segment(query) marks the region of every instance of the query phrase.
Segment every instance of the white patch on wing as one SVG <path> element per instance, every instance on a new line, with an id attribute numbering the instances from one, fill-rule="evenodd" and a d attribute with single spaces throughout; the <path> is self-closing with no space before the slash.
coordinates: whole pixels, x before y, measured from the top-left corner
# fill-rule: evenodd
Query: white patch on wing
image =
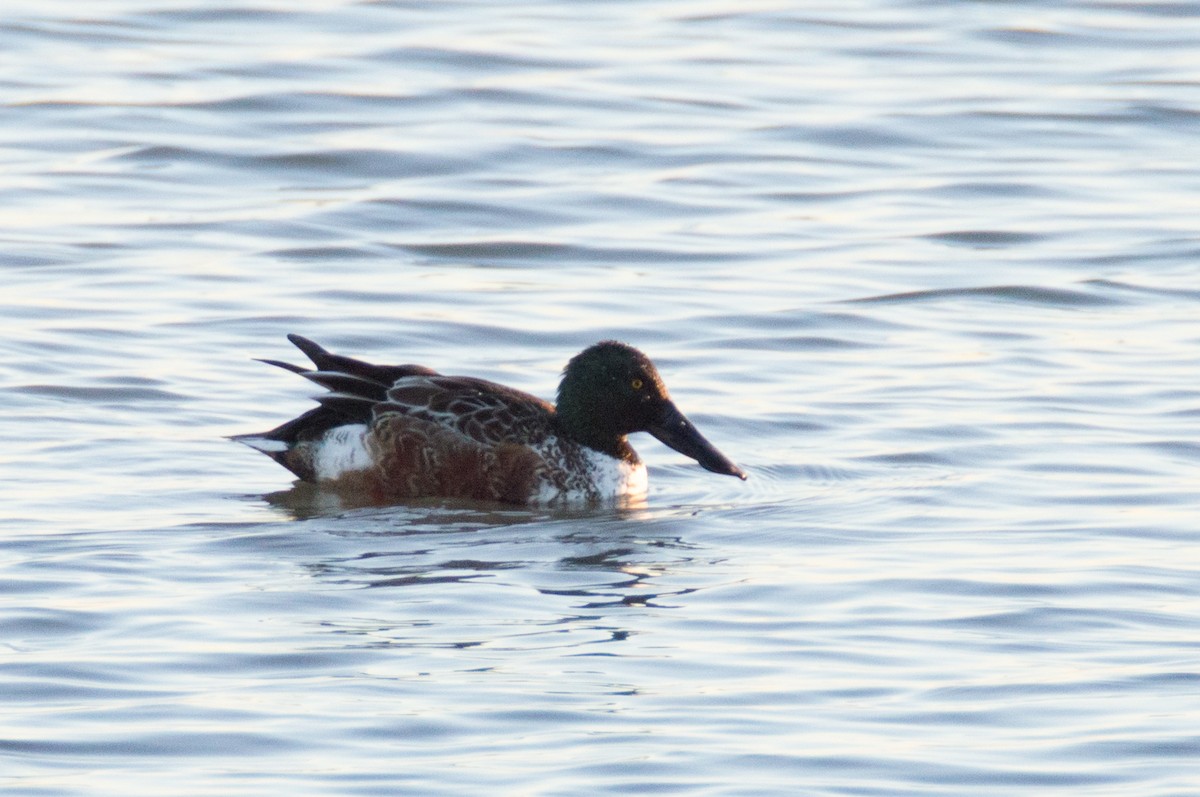
<path id="1" fill-rule="evenodd" d="M 275 440 L 260 436 L 246 435 L 238 435 L 234 439 L 254 449 L 264 453 L 278 453 L 287 451 L 289 446 L 286 442 Z"/>
<path id="2" fill-rule="evenodd" d="M 348 472 L 367 469 L 372 466 L 373 462 L 365 441 L 367 426 L 363 424 L 353 424 L 333 428 L 328 431 L 315 448 L 313 465 L 317 480 L 334 480 Z"/>

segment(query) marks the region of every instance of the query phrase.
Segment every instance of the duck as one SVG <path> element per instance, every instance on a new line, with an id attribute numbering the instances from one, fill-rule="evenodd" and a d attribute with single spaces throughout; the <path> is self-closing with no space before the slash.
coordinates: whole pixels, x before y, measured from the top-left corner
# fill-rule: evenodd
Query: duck
<path id="1" fill-rule="evenodd" d="M 316 397 L 317 406 L 265 433 L 235 435 L 231 438 L 269 456 L 304 482 L 373 504 L 390 504 L 418 498 L 444 498 L 526 505 L 597 503 L 645 496 L 648 484 L 646 468 L 627 436 L 645 431 L 710 472 L 747 479 L 747 474 L 704 437 L 674 403 L 655 365 L 635 347 L 613 340 L 598 341 L 570 359 L 562 373 L 554 404 L 522 391 L 479 378 L 445 375 L 422 365 L 377 365 L 331 352 L 303 336 L 291 333 L 287 338 L 314 364 L 311 369 L 268 358 L 259 361 L 293 372 L 329 391 Z"/>

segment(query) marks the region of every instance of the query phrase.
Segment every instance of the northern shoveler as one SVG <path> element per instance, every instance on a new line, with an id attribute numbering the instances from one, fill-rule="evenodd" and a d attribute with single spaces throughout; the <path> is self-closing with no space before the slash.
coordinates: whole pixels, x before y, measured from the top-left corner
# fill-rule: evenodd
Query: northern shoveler
<path id="1" fill-rule="evenodd" d="M 451 497 L 525 504 L 548 504 L 575 501 L 593 502 L 645 493 L 646 468 L 626 438 L 628 434 L 644 430 L 712 472 L 746 478 L 746 474 L 703 437 L 673 403 L 654 365 L 642 352 L 621 342 L 605 341 L 589 347 L 568 362 L 558 388 L 556 406 L 523 392 L 478 378 L 442 375 L 421 365 L 379 366 L 329 352 L 310 340 L 294 334 L 287 337 L 313 362 L 315 371 L 271 359 L 263 362 L 297 373 L 331 391 L 315 398 L 320 405 L 268 432 L 233 437 L 267 455 L 302 479 L 380 504 L 418 497 Z"/>

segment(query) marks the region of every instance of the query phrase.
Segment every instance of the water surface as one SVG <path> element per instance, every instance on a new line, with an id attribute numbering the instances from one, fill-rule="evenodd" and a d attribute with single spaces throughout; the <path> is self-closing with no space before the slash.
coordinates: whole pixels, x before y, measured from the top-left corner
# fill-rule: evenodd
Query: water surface
<path id="1" fill-rule="evenodd" d="M 1195 141 L 1200 130 L 1200 14 L 1191 3 L 620 3 L 326 2 L 237 4 L 118 0 L 101 4 L 45 3 L 10 12 L 1 23 L 0 210 L 0 501 L 0 790 L 15 795 L 236 794 L 1120 795 L 1194 794 L 1200 750 L 1200 555 L 1195 544 L 1200 286 Z M 266 429 L 310 406 L 311 385 L 251 358 L 295 359 L 285 333 L 296 331 L 346 354 L 491 378 L 550 398 L 565 360 L 596 339 L 623 338 L 653 356 L 683 411 L 752 476 L 746 483 L 709 474 L 647 437 L 633 441 L 652 469 L 644 508 L 550 511 L 431 502 L 342 510 L 226 435 Z"/>

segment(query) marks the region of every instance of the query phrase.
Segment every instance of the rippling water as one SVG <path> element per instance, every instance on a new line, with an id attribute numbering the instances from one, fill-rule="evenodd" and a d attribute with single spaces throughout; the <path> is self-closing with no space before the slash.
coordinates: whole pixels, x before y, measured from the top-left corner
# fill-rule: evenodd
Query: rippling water
<path id="1" fill-rule="evenodd" d="M 1191 3 L 766 3 L 179 2 L 32 3 L 0 21 L 1 130 L 0 455 L 0 792 L 17 795 L 238 794 L 1185 795 L 1200 784 L 1200 549 L 1196 544 L 1200 208 L 1200 9 Z M 341 511 L 226 435 L 268 428 L 309 405 L 306 383 L 250 359 L 292 357 L 284 334 L 298 331 L 345 353 L 491 378 L 549 397 L 565 360 L 597 338 L 625 338 L 656 359 L 679 404 L 718 446 L 751 472 L 750 482 L 712 476 L 648 438 L 635 441 L 652 469 L 648 505 L 632 511 L 545 512 L 429 502 L 383 509 Z"/>

